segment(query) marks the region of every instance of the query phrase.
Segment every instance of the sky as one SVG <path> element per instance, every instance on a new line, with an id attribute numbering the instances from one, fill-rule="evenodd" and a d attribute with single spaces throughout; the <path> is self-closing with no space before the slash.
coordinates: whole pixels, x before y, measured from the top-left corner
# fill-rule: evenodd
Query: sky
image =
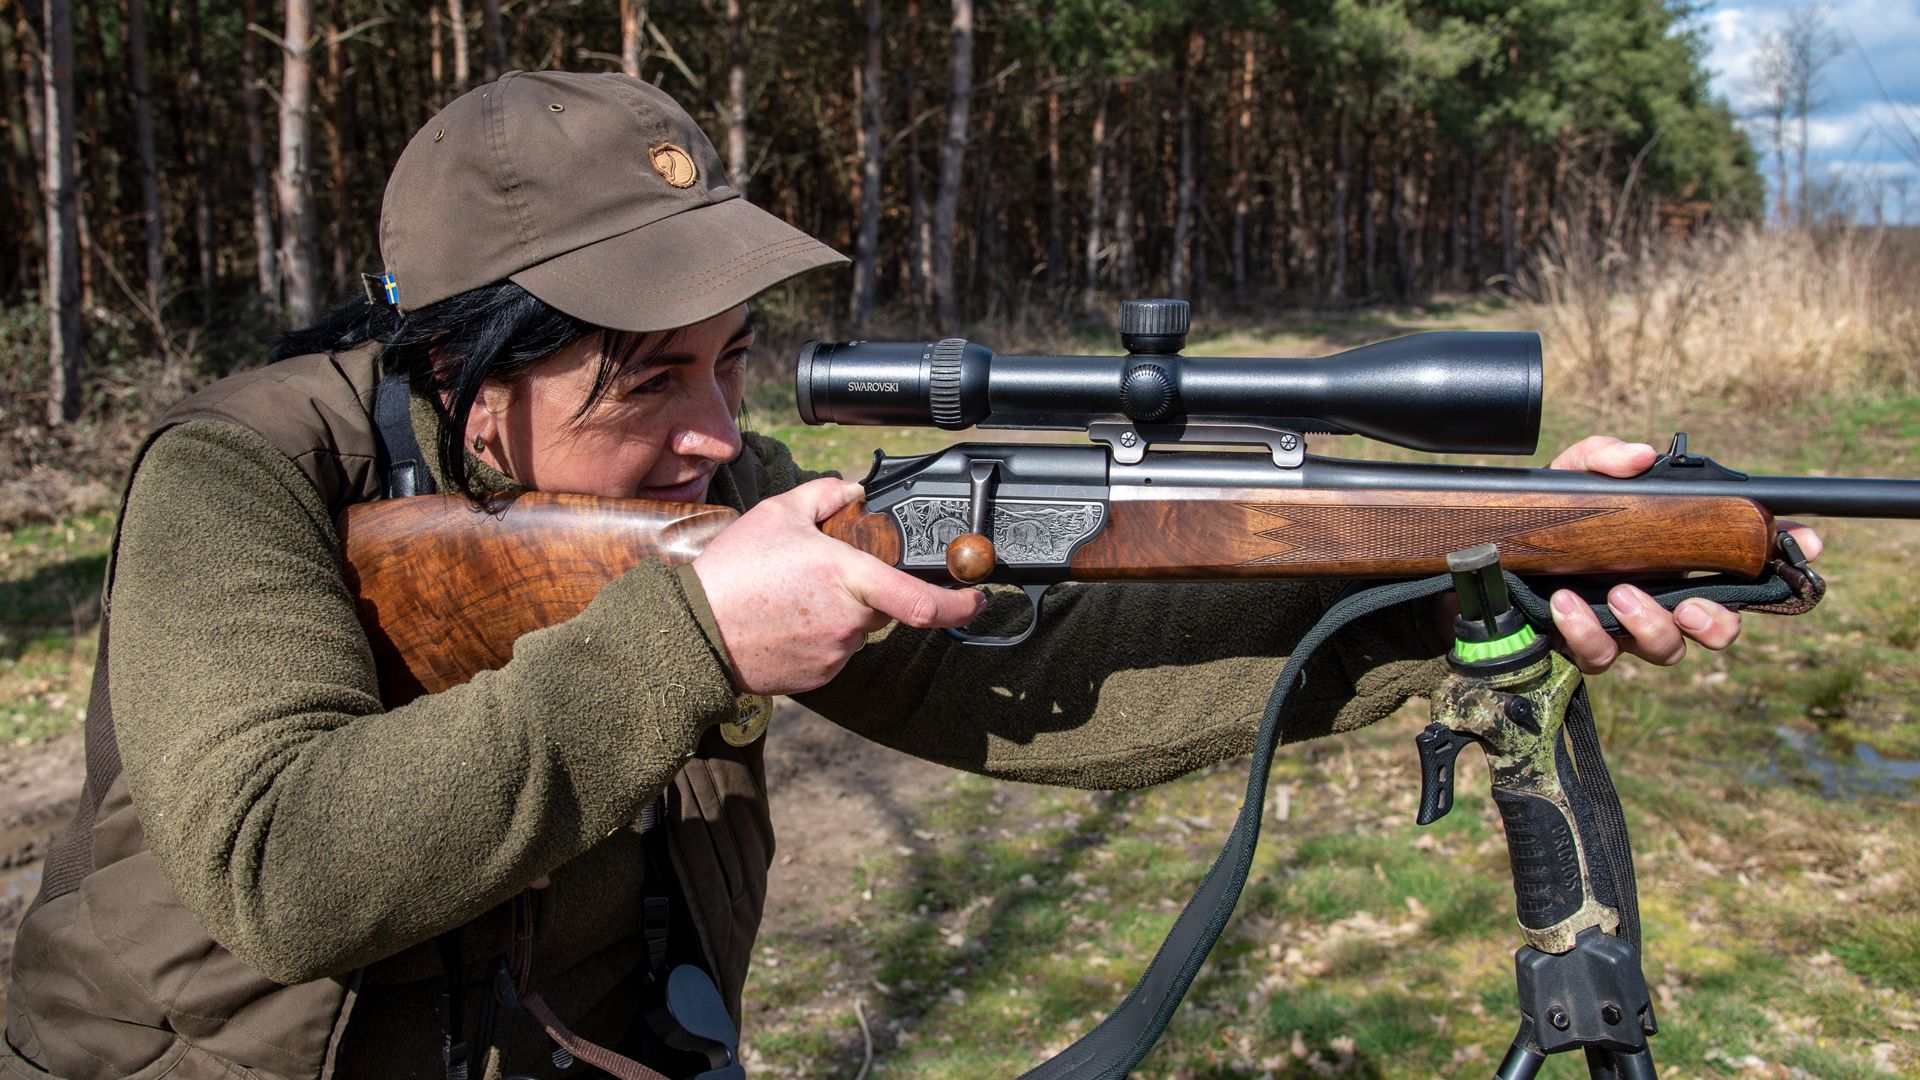
<path id="1" fill-rule="evenodd" d="M 1887 132 L 1900 132 L 1899 116 L 1916 137 L 1920 137 L 1920 0 L 1830 0 L 1822 5 L 1828 26 L 1838 34 L 1845 50 L 1827 67 L 1822 85 L 1827 102 L 1810 116 L 1808 169 L 1811 182 L 1823 177 L 1849 182 L 1867 194 L 1868 203 L 1855 217 L 1873 221 L 1875 200 L 1886 220 L 1920 224 L 1920 149 L 1908 140 L 1905 154 Z M 1804 0 L 1720 0 L 1706 4 L 1695 17 L 1713 75 L 1713 88 L 1745 116 L 1756 97 L 1750 85 L 1751 70 L 1768 31 L 1783 24 L 1787 12 L 1805 5 Z M 1769 154 L 1764 167 L 1772 194 L 1775 167 Z M 1756 138 L 1756 148 L 1766 152 L 1766 140 Z M 1907 184 L 1903 208 L 1898 185 Z"/>

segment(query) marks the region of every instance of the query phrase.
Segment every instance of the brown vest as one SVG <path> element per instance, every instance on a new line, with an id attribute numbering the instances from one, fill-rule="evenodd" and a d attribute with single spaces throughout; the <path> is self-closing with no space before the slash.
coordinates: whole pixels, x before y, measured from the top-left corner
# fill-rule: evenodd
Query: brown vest
<path id="1" fill-rule="evenodd" d="M 86 722 L 87 775 L 75 820 L 55 841 L 45 862 L 41 891 L 21 923 L 13 957 L 6 1044 L 0 1047 L 0 1077 L 39 1080 L 327 1080 L 352 1009 L 360 972 L 289 986 L 267 979 L 217 944 L 183 906 L 148 849 L 121 768 L 114 732 L 108 681 L 110 611 L 104 604 L 97 662 Z M 760 742 L 738 750 L 711 731 L 668 790 L 668 843 L 708 961 L 737 1025 L 741 992 L 762 910 L 773 847 Z M 381 497 L 382 479 L 370 404 L 378 372 L 373 349 L 293 359 L 221 380 L 168 411 L 134 460 L 166 428 L 206 418 L 238 424 L 261 434 L 308 477 L 336 517 L 349 505 Z M 759 500 L 762 479 L 759 461 L 749 451 L 717 476 L 713 498 L 741 509 Z"/>

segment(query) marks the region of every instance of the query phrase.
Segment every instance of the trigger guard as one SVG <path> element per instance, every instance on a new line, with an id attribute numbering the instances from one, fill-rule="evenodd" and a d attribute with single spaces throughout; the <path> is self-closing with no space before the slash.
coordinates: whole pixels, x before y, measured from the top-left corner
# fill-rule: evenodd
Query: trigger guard
<path id="1" fill-rule="evenodd" d="M 1040 605 L 1043 598 L 1053 583 L 1020 586 L 1031 604 L 1032 618 L 1025 628 L 1017 635 L 1007 636 L 983 636 L 966 634 L 964 629 L 946 628 L 943 633 L 955 642 L 966 645 L 1002 647 L 1017 645 L 1028 639 L 1038 627 L 1040 620 Z"/>

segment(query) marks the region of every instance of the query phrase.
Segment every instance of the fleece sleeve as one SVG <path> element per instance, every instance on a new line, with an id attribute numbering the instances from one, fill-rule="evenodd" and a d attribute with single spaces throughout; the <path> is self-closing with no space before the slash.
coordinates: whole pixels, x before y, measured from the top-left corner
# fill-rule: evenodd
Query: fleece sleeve
<path id="1" fill-rule="evenodd" d="M 657 563 L 644 564 L 614 581 L 576 618 L 519 639 L 512 662 L 450 690 L 383 712 L 371 653 L 342 580 L 338 544 L 326 508 L 301 474 L 256 434 L 232 425 L 197 421 L 171 430 L 153 443 L 133 480 L 122 523 L 110 596 L 110 684 L 122 763 L 151 848 L 184 903 L 221 943 L 275 980 L 296 982 L 348 970 L 463 924 L 636 819 L 642 806 L 666 786 L 708 726 L 733 714 L 733 696 L 725 669 L 696 620 L 677 576 Z"/>
<path id="2" fill-rule="evenodd" d="M 1016 647 L 959 646 L 943 634 L 894 625 L 874 636 L 831 684 L 796 699 L 852 731 L 906 752 L 951 766 L 1006 778 L 1093 788 L 1141 787 L 1247 752 L 1274 681 L 1294 646 L 1347 583 L 1337 581 L 1067 584 L 1047 594 L 1036 635 Z M 1443 642 L 1427 605 L 1390 608 L 1357 621 L 1330 640 L 1307 668 L 1306 681 L 1294 694 L 1285 734 L 1292 741 L 1371 724 L 1435 685 L 1444 673 Z M 784 446 L 757 437 L 749 444 L 763 466 L 770 494 L 820 476 L 797 467 Z M 1003 588 L 969 632 L 1012 634 L 1030 618 L 1024 593 Z"/>

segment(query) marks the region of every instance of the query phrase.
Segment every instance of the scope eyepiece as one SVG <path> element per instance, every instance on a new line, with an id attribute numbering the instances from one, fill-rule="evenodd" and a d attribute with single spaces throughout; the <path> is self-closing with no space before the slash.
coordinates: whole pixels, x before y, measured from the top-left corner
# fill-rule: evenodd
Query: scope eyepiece
<path id="1" fill-rule="evenodd" d="M 1531 454 L 1537 446 L 1543 382 L 1539 335 L 1523 332 L 1433 332 L 1374 343 L 1325 358 L 1222 358 L 1134 352 L 1119 356 L 1004 355 L 956 337 L 933 342 L 882 341 L 807 342 L 796 368 L 796 397 L 805 423 L 1072 430 L 1121 419 L 1140 425 L 1241 424 L 1309 433 L 1356 434 L 1424 452 Z"/>

